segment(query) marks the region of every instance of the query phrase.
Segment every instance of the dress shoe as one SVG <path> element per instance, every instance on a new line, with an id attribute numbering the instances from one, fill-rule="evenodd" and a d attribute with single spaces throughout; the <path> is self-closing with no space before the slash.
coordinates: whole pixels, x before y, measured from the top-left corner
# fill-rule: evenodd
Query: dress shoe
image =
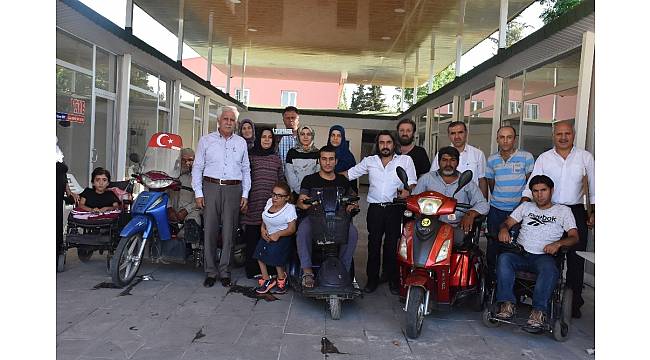
<path id="1" fill-rule="evenodd" d="M 228 277 L 222 277 L 220 280 L 223 287 L 230 287 L 231 285 L 231 279 Z"/>
<path id="2" fill-rule="evenodd" d="M 214 277 L 206 276 L 205 281 L 204 279 L 203 285 L 204 287 L 208 287 L 208 288 L 213 286 L 214 285 L 216 281 L 216 277 Z"/>
<path id="3" fill-rule="evenodd" d="M 389 289 L 391 293 L 391 294 L 395 295 L 399 295 L 399 283 L 391 281 L 389 283 Z"/>
<path id="4" fill-rule="evenodd" d="M 363 290 L 366 293 L 371 293 L 375 291 L 377 289 L 378 285 L 377 283 L 368 283 Z"/>
<path id="5" fill-rule="evenodd" d="M 581 312 L 580 308 L 573 308 L 572 311 L 572 318 L 580 319 L 582 315 Z"/>

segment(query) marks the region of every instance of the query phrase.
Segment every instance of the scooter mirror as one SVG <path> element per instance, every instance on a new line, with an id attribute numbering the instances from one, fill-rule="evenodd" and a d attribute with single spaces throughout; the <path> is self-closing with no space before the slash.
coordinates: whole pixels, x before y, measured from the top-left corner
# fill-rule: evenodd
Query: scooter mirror
<path id="1" fill-rule="evenodd" d="M 473 176 L 473 172 L 470 170 L 466 170 L 459 176 L 458 187 L 455 191 L 453 195 L 454 195 L 459 191 L 471 181 Z"/>
<path id="2" fill-rule="evenodd" d="M 399 165 L 396 169 L 396 173 L 398 177 L 403 184 L 405 189 L 408 189 L 408 177 L 405 170 L 400 166 Z"/>
<path id="3" fill-rule="evenodd" d="M 129 156 L 130 161 L 131 161 L 136 164 L 140 162 L 140 159 L 138 154 L 136 153 L 131 153 Z"/>

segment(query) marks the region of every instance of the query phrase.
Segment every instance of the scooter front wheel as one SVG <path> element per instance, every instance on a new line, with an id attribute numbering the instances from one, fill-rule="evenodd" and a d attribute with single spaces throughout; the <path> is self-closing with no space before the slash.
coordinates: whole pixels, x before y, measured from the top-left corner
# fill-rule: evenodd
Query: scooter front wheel
<path id="1" fill-rule="evenodd" d="M 425 309 L 424 298 L 424 288 L 417 286 L 410 287 L 406 313 L 406 334 L 409 338 L 414 339 L 418 338 L 420 334 L 424 318 Z"/>
<path id="2" fill-rule="evenodd" d="M 137 273 L 141 264 L 144 250 L 144 241 L 141 234 L 135 234 L 129 237 L 123 237 L 120 241 L 115 253 L 111 261 L 111 273 L 113 284 L 120 287 L 128 285 L 133 279 Z"/>
<path id="3" fill-rule="evenodd" d="M 332 320 L 339 320 L 341 316 L 341 299 L 334 295 L 331 295 L 328 300 L 329 304 L 330 313 Z"/>

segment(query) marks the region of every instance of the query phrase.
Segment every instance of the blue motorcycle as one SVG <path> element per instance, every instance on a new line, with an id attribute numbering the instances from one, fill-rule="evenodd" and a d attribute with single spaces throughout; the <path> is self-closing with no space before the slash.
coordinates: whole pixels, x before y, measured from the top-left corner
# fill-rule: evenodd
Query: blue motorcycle
<path id="1" fill-rule="evenodd" d="M 120 234 L 120 240 L 110 265 L 110 271 L 114 285 L 122 287 L 128 285 L 135 277 L 142 262 L 147 242 L 152 241 L 169 241 L 172 237 L 170 224 L 167 215 L 167 205 L 170 198 L 164 190 L 173 189 L 178 189 L 181 185 L 178 179 L 180 172 L 180 151 L 182 147 L 182 141 L 179 135 L 167 133 L 158 133 L 153 135 L 148 145 L 138 173 L 133 175 L 137 182 L 143 185 L 147 189 L 139 194 L 131 208 L 131 220 L 122 230 Z M 138 163 L 137 156 L 130 156 L 133 162 Z"/>

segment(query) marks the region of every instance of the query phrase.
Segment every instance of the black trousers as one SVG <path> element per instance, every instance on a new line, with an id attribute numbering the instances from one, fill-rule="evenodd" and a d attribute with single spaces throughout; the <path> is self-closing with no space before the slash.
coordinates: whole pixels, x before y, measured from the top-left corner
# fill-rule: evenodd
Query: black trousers
<path id="1" fill-rule="evenodd" d="M 367 216 L 368 244 L 367 275 L 369 284 L 377 284 L 379 281 L 379 273 L 383 257 L 383 272 L 388 277 L 389 281 L 398 282 L 397 255 L 397 246 L 399 237 L 402 218 L 402 207 L 396 206 L 384 206 L 370 203 L 368 209 Z M 382 255 L 382 239 L 383 241 L 383 256 Z"/>
<path id="2" fill-rule="evenodd" d="M 581 294 L 582 292 L 584 277 L 584 267 L 585 259 L 576 254 L 576 251 L 585 251 L 587 247 L 588 236 L 587 221 L 587 214 L 583 204 L 569 205 L 569 206 L 574 216 L 579 237 L 579 241 L 567 254 L 567 265 L 566 282 L 569 287 L 573 289 L 573 307 L 578 308 L 584 304 L 584 301 Z"/>
<path id="3" fill-rule="evenodd" d="M 66 175 L 68 168 L 64 163 L 57 162 L 56 165 L 56 235 L 56 253 L 57 259 L 62 250 L 63 236 L 63 213 L 64 197 L 66 189 L 67 179 Z"/>
<path id="4" fill-rule="evenodd" d="M 258 242 L 261 237 L 261 225 L 253 225 L 245 224 L 244 229 L 243 235 L 246 246 L 245 254 L 246 254 L 245 268 L 246 274 L 248 278 L 261 273 L 257 260 L 253 258 L 253 255 Z"/>

